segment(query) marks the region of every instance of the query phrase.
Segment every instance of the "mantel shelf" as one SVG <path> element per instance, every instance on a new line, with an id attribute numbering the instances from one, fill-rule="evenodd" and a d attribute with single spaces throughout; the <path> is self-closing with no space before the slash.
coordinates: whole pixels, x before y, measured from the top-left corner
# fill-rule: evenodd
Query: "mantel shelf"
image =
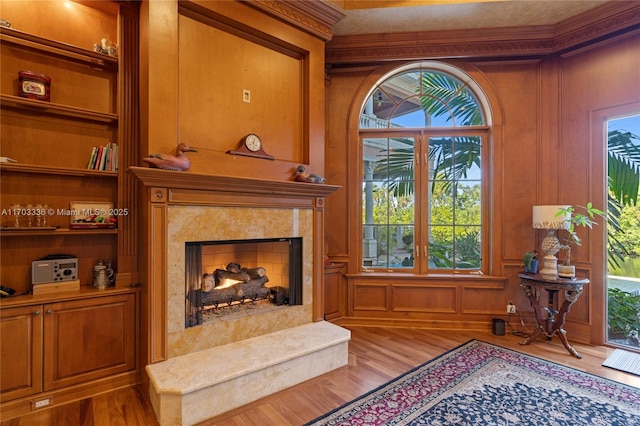
<path id="1" fill-rule="evenodd" d="M 2 94 L 0 97 L 0 102 L 3 108 L 10 107 L 32 110 L 41 113 L 46 113 L 69 117 L 84 119 L 96 122 L 117 123 L 118 119 L 118 114 L 100 112 L 71 106 L 53 103 L 37 100 L 10 95 Z"/>
<path id="2" fill-rule="evenodd" d="M 136 176 L 145 186 L 174 189 L 202 190 L 206 187 L 208 191 L 214 192 L 235 193 L 301 198 L 320 197 L 326 197 L 341 188 L 342 186 L 288 181 L 277 181 L 238 177 L 199 174 L 188 172 L 168 171 L 159 169 L 140 167 L 131 167 L 127 170 Z"/>

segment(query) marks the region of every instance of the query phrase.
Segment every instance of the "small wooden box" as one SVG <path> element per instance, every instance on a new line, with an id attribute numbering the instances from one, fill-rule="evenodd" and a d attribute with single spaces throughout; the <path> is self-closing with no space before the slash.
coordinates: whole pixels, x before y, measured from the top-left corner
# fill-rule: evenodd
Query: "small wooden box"
<path id="1" fill-rule="evenodd" d="M 31 71 L 20 71 L 18 74 L 18 83 L 19 96 L 22 97 L 44 101 L 50 101 L 50 92 L 51 78 L 43 74 L 36 73 Z"/>
<path id="2" fill-rule="evenodd" d="M 66 281 L 50 283 L 38 284 L 33 285 L 33 295 L 50 294 L 52 293 L 63 292 L 79 291 L 80 287 L 80 280 L 72 280 L 70 281 Z"/>

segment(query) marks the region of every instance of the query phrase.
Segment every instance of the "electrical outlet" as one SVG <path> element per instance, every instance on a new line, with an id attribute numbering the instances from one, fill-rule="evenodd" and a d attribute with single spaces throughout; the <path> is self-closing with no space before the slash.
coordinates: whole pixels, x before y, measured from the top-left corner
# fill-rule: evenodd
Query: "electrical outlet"
<path id="1" fill-rule="evenodd" d="M 516 312 L 516 306 L 510 302 L 509 302 L 507 306 L 507 313 L 510 314 L 515 314 Z"/>

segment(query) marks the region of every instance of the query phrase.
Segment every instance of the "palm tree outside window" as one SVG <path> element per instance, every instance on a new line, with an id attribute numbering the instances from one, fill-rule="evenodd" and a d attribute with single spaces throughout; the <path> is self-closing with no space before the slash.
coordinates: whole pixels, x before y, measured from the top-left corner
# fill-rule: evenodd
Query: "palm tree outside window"
<path id="1" fill-rule="evenodd" d="M 449 271 L 481 271 L 483 267 L 483 240 L 487 230 L 483 223 L 483 199 L 487 199 L 483 181 L 489 167 L 485 164 L 489 127 L 485 112 L 487 103 L 476 83 L 459 69 L 443 63 L 429 62 L 404 67 L 388 75 L 373 87 L 364 105 L 360 123 L 360 139 L 362 146 L 362 268 L 421 273 Z"/>

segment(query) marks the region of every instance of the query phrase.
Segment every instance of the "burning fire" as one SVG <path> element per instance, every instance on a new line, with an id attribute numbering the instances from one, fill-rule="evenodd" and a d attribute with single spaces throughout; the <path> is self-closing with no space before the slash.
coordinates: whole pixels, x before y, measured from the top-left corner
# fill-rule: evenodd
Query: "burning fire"
<path id="1" fill-rule="evenodd" d="M 219 285 L 215 287 L 214 286 L 214 290 L 217 290 L 231 287 L 236 284 L 241 283 L 244 281 L 227 278 L 222 278 Z"/>

